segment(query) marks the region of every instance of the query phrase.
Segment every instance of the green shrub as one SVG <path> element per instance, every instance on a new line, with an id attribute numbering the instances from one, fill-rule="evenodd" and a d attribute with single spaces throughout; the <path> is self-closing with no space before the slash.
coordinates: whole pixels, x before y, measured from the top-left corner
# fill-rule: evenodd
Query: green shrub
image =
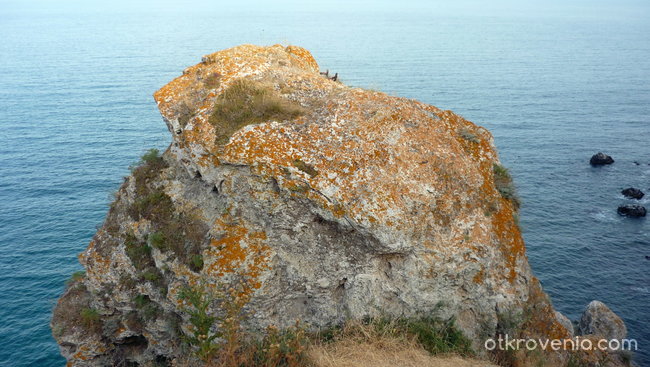
<path id="1" fill-rule="evenodd" d="M 147 151 L 141 158 L 141 164 L 157 165 L 162 163 L 162 158 L 158 149 L 152 148 Z"/>
<path id="2" fill-rule="evenodd" d="M 81 320 L 84 326 L 88 329 L 96 329 L 101 325 L 99 312 L 95 309 L 91 308 L 85 308 L 80 311 Z"/>
<path id="3" fill-rule="evenodd" d="M 124 237 L 124 241 L 126 253 L 136 269 L 142 270 L 149 266 L 153 264 L 153 260 L 151 257 L 151 247 L 145 243 L 139 242 L 135 236 L 131 234 L 126 234 Z"/>
<path id="4" fill-rule="evenodd" d="M 71 286 L 75 284 L 75 283 L 84 279 L 86 274 L 85 271 L 78 271 L 73 273 L 68 281 L 66 281 L 66 285 L 69 286 Z"/>
<path id="5" fill-rule="evenodd" d="M 471 342 L 455 326 L 455 321 L 453 318 L 448 320 L 443 320 L 433 317 L 424 317 L 417 319 L 408 319 L 400 322 L 404 324 L 404 326 L 408 333 L 416 336 L 418 341 L 426 350 L 432 354 L 447 353 L 456 353 L 462 355 L 472 355 Z"/>
<path id="6" fill-rule="evenodd" d="M 516 208 L 519 208 L 520 202 L 511 176 L 507 168 L 495 163 L 493 165 L 493 169 L 494 179 L 495 185 L 501 196 L 508 200 L 510 200 Z"/>
<path id="7" fill-rule="evenodd" d="M 190 316 L 190 322 L 192 326 L 191 335 L 184 335 L 184 339 L 187 343 L 196 348 L 196 353 L 198 357 L 207 361 L 215 355 L 219 347 L 214 340 L 222 335 L 220 332 L 212 332 L 211 330 L 218 318 L 210 315 L 208 309 L 210 305 L 215 298 L 212 294 L 199 286 L 188 286 L 181 289 L 178 295 L 179 299 L 187 302 L 190 305 L 184 309 Z"/>
<path id="8" fill-rule="evenodd" d="M 214 111 L 208 121 L 217 128 L 216 144 L 226 144 L 231 135 L 246 125 L 272 120 L 282 121 L 292 119 L 302 114 L 303 110 L 298 103 L 284 99 L 273 90 L 251 80 L 238 79 L 218 96 L 214 106 Z"/>
<path id="9" fill-rule="evenodd" d="M 152 246 L 161 250 L 165 250 L 165 237 L 163 233 L 159 232 L 155 232 L 148 235 L 149 244 Z"/>
<path id="10" fill-rule="evenodd" d="M 139 197 L 132 205 L 129 210 L 130 214 L 134 219 L 139 220 L 143 218 L 153 220 L 164 220 L 173 214 L 173 205 L 170 197 L 161 190 L 157 190 L 145 194 Z"/>
<path id="11" fill-rule="evenodd" d="M 149 304 L 151 302 L 150 298 L 146 295 L 143 295 L 141 294 L 134 297 L 134 302 L 137 308 L 142 308 Z"/>
<path id="12" fill-rule="evenodd" d="M 160 276 L 158 272 L 154 270 L 148 270 L 144 272 L 143 271 L 142 276 L 145 280 L 153 282 L 158 282 L 156 281 L 160 280 Z"/>
<path id="13" fill-rule="evenodd" d="M 141 312 L 142 315 L 145 320 L 151 320 L 156 318 L 160 312 L 160 308 L 153 302 L 151 300 L 147 295 L 139 295 L 134 298 L 134 302 L 136 306 Z"/>
<path id="14" fill-rule="evenodd" d="M 190 264 L 190 268 L 194 271 L 199 272 L 203 268 L 204 264 L 203 256 L 200 254 L 195 254 L 191 256 Z"/>

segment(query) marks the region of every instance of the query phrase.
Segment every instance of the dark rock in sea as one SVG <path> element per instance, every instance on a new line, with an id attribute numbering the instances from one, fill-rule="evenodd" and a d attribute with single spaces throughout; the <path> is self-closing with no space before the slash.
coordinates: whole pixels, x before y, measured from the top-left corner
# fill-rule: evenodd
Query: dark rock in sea
<path id="1" fill-rule="evenodd" d="M 640 205 L 624 205 L 618 207 L 617 211 L 619 215 L 630 217 L 645 217 L 646 215 L 646 208 Z"/>
<path id="2" fill-rule="evenodd" d="M 640 163 L 636 161 L 633 162 L 633 163 L 638 166 L 640 165 Z"/>
<path id="3" fill-rule="evenodd" d="M 590 164 L 594 166 L 602 165 L 606 165 L 614 163 L 614 161 L 612 157 L 601 152 L 598 152 L 598 153 L 592 156 L 590 160 Z"/>
<path id="4" fill-rule="evenodd" d="M 642 197 L 643 199 L 644 193 L 639 189 L 630 187 L 623 190 L 621 192 L 623 195 L 629 198 L 640 200 Z"/>

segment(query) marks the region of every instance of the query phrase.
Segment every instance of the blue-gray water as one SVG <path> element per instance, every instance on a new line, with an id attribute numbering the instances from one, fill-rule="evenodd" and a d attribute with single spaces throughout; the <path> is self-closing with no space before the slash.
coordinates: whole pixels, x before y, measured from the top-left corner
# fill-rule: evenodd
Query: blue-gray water
<path id="1" fill-rule="evenodd" d="M 287 4 L 247 11 L 217 7 L 192 11 L 179 6 L 130 8 L 126 10 L 62 7 L 46 2 L 50 8 L 37 10 L 23 4 L 0 2 L 0 254 L 0 366 L 63 366 L 48 326 L 50 312 L 69 275 L 80 268 L 75 256 L 83 250 L 105 215 L 110 194 L 117 189 L 130 164 L 148 147 L 163 148 L 171 141 L 150 95 L 206 53 L 243 43 L 269 44 L 290 42 L 312 50 L 322 68 L 338 72 L 345 83 L 378 89 L 448 108 L 493 131 L 503 162 L 511 168 L 524 203 L 520 214 L 531 265 L 558 309 L 574 319 L 591 299 L 601 299 L 626 320 L 630 336 L 639 340 L 638 362 L 650 366 L 650 259 L 650 222 L 617 217 L 616 206 L 626 201 L 618 192 L 628 185 L 650 190 L 650 12 L 643 2 L 576 1 L 568 5 L 530 9 L 477 9 L 421 7 L 413 0 L 377 8 L 336 5 L 294 10 Z M 599 149 L 613 155 L 617 162 L 611 167 L 591 168 L 586 162 Z"/>

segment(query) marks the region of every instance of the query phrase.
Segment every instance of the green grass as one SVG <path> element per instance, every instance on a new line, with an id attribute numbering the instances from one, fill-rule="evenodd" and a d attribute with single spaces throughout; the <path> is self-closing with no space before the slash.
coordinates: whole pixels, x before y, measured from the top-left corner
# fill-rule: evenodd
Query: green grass
<path id="1" fill-rule="evenodd" d="M 429 316 L 415 318 L 403 318 L 392 320 L 384 320 L 378 322 L 378 327 L 394 323 L 394 328 L 396 333 L 405 333 L 415 337 L 425 350 L 432 354 L 451 353 L 455 353 L 466 356 L 473 355 L 471 347 L 471 341 L 459 330 L 455 327 L 455 319 L 444 320 L 437 317 Z"/>
<path id="2" fill-rule="evenodd" d="M 495 185 L 501 196 L 508 200 L 510 200 L 516 208 L 519 208 L 521 203 L 516 191 L 513 181 L 508 169 L 500 165 L 495 163 L 493 166 L 494 179 Z"/>
<path id="3" fill-rule="evenodd" d="M 216 144 L 226 144 L 232 135 L 244 126 L 271 120 L 281 121 L 294 119 L 304 112 L 299 104 L 283 98 L 271 88 L 265 87 L 256 82 L 244 79 L 238 79 L 218 96 L 214 106 L 214 110 L 208 121 L 217 128 Z"/>

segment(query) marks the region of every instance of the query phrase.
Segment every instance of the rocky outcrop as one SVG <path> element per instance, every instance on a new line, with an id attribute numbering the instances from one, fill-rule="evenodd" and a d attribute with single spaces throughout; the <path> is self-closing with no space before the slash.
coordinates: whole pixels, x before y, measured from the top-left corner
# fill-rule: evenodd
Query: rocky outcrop
<path id="1" fill-rule="evenodd" d="M 627 337 L 627 330 L 625 325 L 621 318 L 619 317 L 602 302 L 594 300 L 587 307 L 583 313 L 579 322 L 578 327 L 580 335 L 586 335 L 591 334 L 600 336 L 606 339 L 623 339 Z"/>
<path id="2" fill-rule="evenodd" d="M 503 172 L 490 133 L 457 115 L 420 102 L 344 85 L 320 75 L 318 65 L 309 52 L 298 47 L 244 45 L 209 55 L 153 95 L 174 140 L 162 157 L 148 153 L 121 186 L 104 223 L 80 258 L 87 274 L 70 285 L 55 309 L 51 327 L 64 355 L 72 365 L 108 365 L 126 361 L 138 363 L 170 361 L 186 353 L 179 340 L 194 331 L 189 292 L 216 294 L 205 311 L 219 319 L 235 304 L 244 307 L 246 327 L 255 331 L 271 324 L 283 328 L 299 320 L 313 329 L 338 324 L 345 320 L 384 315 L 402 317 L 435 313 L 437 318 L 455 318 L 457 327 L 471 340 L 476 351 L 483 354 L 483 340 L 505 330 L 525 337 L 562 338 L 572 335 L 565 319 L 558 317 L 528 264 L 522 237 L 515 217 L 517 205 L 495 185 L 495 172 Z M 565 366 L 569 358 L 565 352 L 525 353 L 514 353 L 519 365 Z"/>
<path id="3" fill-rule="evenodd" d="M 617 211 L 619 215 L 624 216 L 637 218 L 640 217 L 645 217 L 647 212 L 645 207 L 640 205 L 632 204 L 626 204 L 628 205 L 623 205 L 618 207 Z"/>
<path id="4" fill-rule="evenodd" d="M 621 191 L 621 194 L 628 198 L 640 200 L 644 197 L 644 193 L 639 189 L 630 187 L 625 189 Z"/>
<path id="5" fill-rule="evenodd" d="M 607 165 L 612 164 L 614 163 L 614 159 L 612 157 L 601 152 L 598 152 L 598 153 L 592 156 L 590 160 L 590 164 L 593 166 Z"/>

